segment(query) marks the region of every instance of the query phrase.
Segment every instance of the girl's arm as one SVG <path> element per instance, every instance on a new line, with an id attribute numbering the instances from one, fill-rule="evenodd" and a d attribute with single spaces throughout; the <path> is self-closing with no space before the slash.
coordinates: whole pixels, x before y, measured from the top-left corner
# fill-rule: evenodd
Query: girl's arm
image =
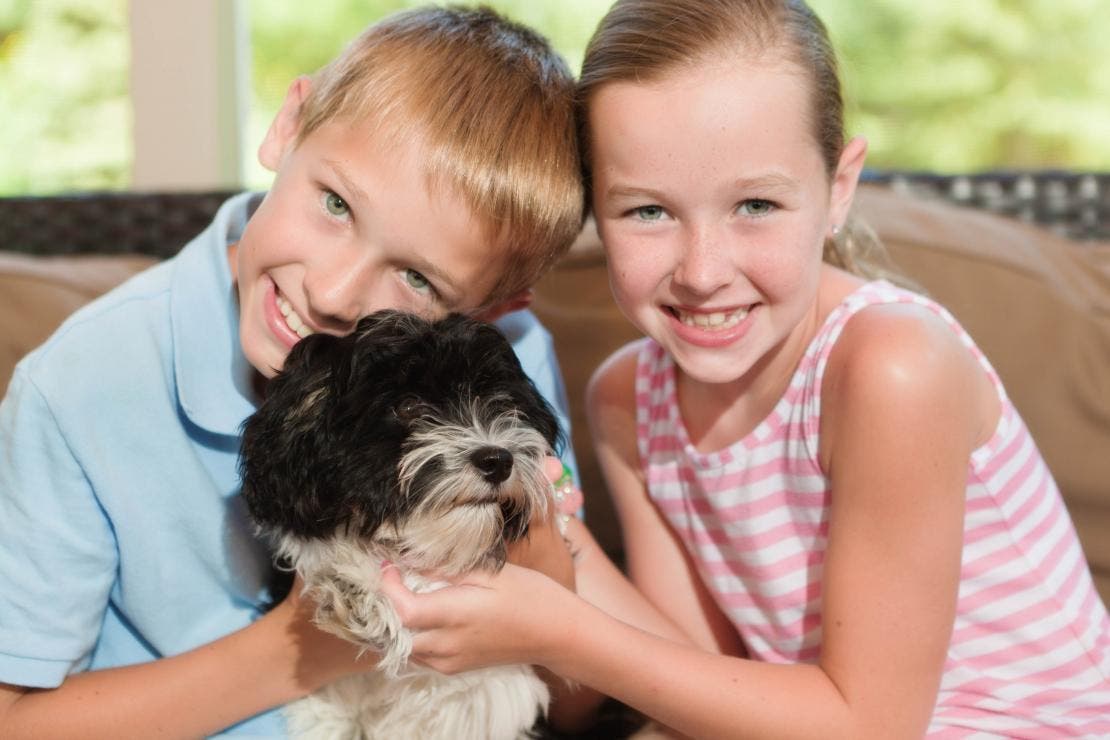
<path id="1" fill-rule="evenodd" d="M 726 655 L 745 656 L 745 650 L 737 632 L 715 603 L 697 573 L 695 564 L 679 538 L 647 495 L 636 439 L 635 370 L 638 344 L 631 344 L 616 353 L 599 368 L 587 389 L 587 409 L 596 454 L 621 526 L 627 571 L 630 579 L 649 602 L 679 628 L 693 643 L 706 650 Z M 592 603 L 614 614 L 597 600 L 587 598 Z M 666 634 L 637 622 L 631 622 L 659 634 Z"/>
<path id="2" fill-rule="evenodd" d="M 373 668 L 373 655 L 356 659 L 357 647 L 317 629 L 310 621 L 313 608 L 310 601 L 299 597 L 299 581 L 285 601 L 244 629 L 183 654 L 133 666 L 74 674 L 56 689 L 29 689 L 0 683 L 0 738 L 63 738 L 86 737 L 136 738 L 205 736 L 268 709 L 300 697 L 340 677 Z"/>
<path id="3" fill-rule="evenodd" d="M 833 494 L 823 578 L 823 644 L 818 664 L 771 664 L 714 653 L 661 638 L 617 619 L 532 571 L 508 566 L 501 575 L 428 595 L 394 594 L 405 623 L 422 630 L 413 647 L 432 667 L 451 672 L 497 662 L 538 662 L 558 674 L 596 688 L 693 737 L 918 737 L 925 731 L 933 709 L 953 623 L 960 568 L 964 495 L 969 453 L 990 435 L 998 414 L 996 397 L 970 354 L 937 316 L 915 307 L 873 307 L 850 320 L 829 362 L 825 377 L 820 456 L 832 481 Z M 678 568 L 670 552 L 657 561 L 634 541 L 641 574 L 672 573 Z M 617 500 L 635 494 L 625 489 Z"/>

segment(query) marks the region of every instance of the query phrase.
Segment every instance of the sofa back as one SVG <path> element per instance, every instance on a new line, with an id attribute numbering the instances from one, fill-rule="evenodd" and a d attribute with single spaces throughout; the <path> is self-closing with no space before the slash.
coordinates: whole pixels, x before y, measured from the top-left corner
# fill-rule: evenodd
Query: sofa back
<path id="1" fill-rule="evenodd" d="M 888 182 L 861 186 L 855 211 L 883 240 L 895 265 L 951 311 L 975 339 L 998 372 L 1056 476 L 1105 601 L 1110 602 L 1110 241 L 1075 239 L 978 208 L 961 207 Z M 0 392 L 6 387 L 16 360 L 47 337 L 69 312 L 161 257 L 173 253 L 207 223 L 227 193 L 119 195 L 0 201 L 0 251 L 0 284 Z M 579 462 L 587 519 L 603 547 L 619 562 L 621 557 L 620 531 L 593 452 L 583 404 L 585 384 L 596 366 L 612 351 L 639 335 L 612 304 L 603 255 L 594 233 L 587 229 L 569 255 L 537 284 L 534 309 L 554 336 L 570 399 L 574 447 Z M 1094 225 L 1082 209 L 1072 208 L 1072 221 L 1052 221 L 1053 227 L 1082 237 L 1110 233 L 1110 209 L 1098 211 Z M 23 226 L 4 219 L 14 202 Z M 52 230 L 32 227 L 36 218 L 53 222 Z"/>

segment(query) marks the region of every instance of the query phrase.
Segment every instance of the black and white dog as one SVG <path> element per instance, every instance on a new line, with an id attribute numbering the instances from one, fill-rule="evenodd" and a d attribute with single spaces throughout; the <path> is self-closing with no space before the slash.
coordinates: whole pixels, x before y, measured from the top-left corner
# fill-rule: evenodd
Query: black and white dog
<path id="1" fill-rule="evenodd" d="M 317 601 L 317 626 L 381 654 L 378 670 L 340 681 L 288 707 L 287 718 L 292 734 L 324 738 L 524 738 L 548 704 L 548 689 L 529 666 L 505 666 L 448 676 L 407 663 L 412 638 L 378 588 L 383 560 L 397 564 L 411 590 L 424 591 L 444 585 L 425 574 L 450 578 L 476 569 L 497 570 L 505 564 L 506 544 L 523 538 L 533 517 L 550 511 L 551 486 L 544 473 L 544 461 L 562 441 L 554 414 L 522 370 L 509 343 L 494 327 L 456 315 L 433 322 L 393 310 L 365 317 L 350 336 L 312 335 L 295 345 L 257 412 L 245 423 L 240 463 L 244 498 L 259 528 L 273 539 L 279 555 L 302 576 L 307 592 Z"/>

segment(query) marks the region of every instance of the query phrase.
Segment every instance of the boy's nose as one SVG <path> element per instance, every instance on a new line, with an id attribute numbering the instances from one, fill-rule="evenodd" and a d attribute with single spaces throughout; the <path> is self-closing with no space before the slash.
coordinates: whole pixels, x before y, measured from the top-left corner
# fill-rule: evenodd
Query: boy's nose
<path id="1" fill-rule="evenodd" d="M 365 314 L 371 291 L 369 266 L 352 260 L 334 259 L 328 264 L 318 264 L 311 267 L 305 277 L 305 289 L 311 310 L 323 320 L 344 325 L 340 329 L 350 328 Z"/>

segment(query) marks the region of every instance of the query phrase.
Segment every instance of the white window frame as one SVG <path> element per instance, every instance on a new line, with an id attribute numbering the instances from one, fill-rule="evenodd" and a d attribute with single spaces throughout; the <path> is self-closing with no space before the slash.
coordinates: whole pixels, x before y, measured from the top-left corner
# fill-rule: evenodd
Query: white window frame
<path id="1" fill-rule="evenodd" d="M 130 76 L 133 117 L 132 190 L 184 190 L 233 189 L 243 186 L 243 143 L 249 107 L 249 40 L 246 0 L 194 0 L 166 2 L 159 0 L 129 0 L 129 29 L 131 52 Z"/>

